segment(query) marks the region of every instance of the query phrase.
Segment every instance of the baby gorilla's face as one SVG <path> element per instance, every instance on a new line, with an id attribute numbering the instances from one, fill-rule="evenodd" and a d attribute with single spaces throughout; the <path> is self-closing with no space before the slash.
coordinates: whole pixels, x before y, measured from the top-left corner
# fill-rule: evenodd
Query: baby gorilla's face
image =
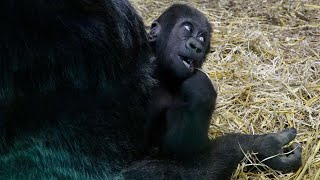
<path id="1" fill-rule="evenodd" d="M 199 11 L 190 7 L 182 5 L 176 5 L 165 11 L 152 25 L 149 35 L 149 41 L 155 50 L 155 54 L 158 60 L 158 64 L 161 69 L 165 70 L 172 75 L 173 78 L 181 79 L 182 80 L 187 78 L 194 74 L 194 69 L 202 66 L 206 55 L 209 52 L 211 35 L 212 30 L 207 18 Z"/>
<path id="2" fill-rule="evenodd" d="M 188 18 L 180 18 L 177 22 L 173 27 L 167 40 L 166 45 L 162 52 L 162 54 L 166 57 L 161 59 L 163 65 L 169 69 L 176 77 L 180 79 L 184 79 L 188 77 L 193 74 L 195 68 L 200 68 L 204 60 L 205 56 L 208 51 L 210 40 L 209 31 L 203 22 Z"/>

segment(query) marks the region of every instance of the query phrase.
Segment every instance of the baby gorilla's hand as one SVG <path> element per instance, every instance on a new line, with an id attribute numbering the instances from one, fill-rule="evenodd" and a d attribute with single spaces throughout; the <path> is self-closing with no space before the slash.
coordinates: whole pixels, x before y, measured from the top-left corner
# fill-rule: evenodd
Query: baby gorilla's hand
<path id="1" fill-rule="evenodd" d="M 297 132 L 295 128 L 288 128 L 278 133 L 274 133 L 263 135 L 263 138 L 261 140 L 262 143 L 258 150 L 260 160 L 265 159 L 264 163 L 275 170 L 279 170 L 283 172 L 295 171 L 302 165 L 301 158 L 301 154 L 302 148 L 300 144 L 296 143 L 291 144 L 289 147 L 284 148 L 282 147 L 286 145 L 292 141 L 296 136 Z"/>
<path id="2" fill-rule="evenodd" d="M 208 104 L 215 103 L 217 95 L 217 94 L 213 86 L 211 81 L 207 75 L 203 72 L 199 70 L 196 70 L 196 72 L 182 83 L 181 90 L 181 94 L 184 101 L 196 106 L 200 104 Z"/>

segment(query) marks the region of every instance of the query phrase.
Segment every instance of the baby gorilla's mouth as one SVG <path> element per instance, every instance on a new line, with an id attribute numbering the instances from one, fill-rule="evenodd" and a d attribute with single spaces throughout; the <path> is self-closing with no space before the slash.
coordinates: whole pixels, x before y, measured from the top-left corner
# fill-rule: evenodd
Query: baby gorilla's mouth
<path id="1" fill-rule="evenodd" d="M 194 60 L 190 58 L 184 56 L 180 56 L 179 54 L 179 57 L 187 68 L 193 70 L 193 64 Z"/>

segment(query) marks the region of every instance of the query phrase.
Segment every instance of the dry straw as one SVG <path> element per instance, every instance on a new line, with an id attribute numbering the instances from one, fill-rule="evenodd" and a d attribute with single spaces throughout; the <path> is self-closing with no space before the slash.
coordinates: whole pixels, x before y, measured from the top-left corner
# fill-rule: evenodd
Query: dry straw
<path id="1" fill-rule="evenodd" d="M 283 174 L 267 168 L 262 164 L 255 161 L 253 155 L 248 155 L 239 166 L 233 175 L 233 179 L 312 179 L 316 180 L 320 179 L 320 53 L 320 0 L 258 0 L 254 1 L 238 0 L 194 0 L 183 2 L 195 6 L 204 13 L 210 20 L 214 30 L 212 40 L 212 48 L 204 68 L 212 80 L 218 92 L 218 102 L 210 130 L 210 136 L 215 137 L 226 133 L 235 132 L 257 134 L 280 131 L 288 126 L 298 128 L 298 135 L 295 141 L 303 144 L 303 166 L 295 173 Z M 161 0 L 157 1 L 143 0 L 132 0 L 146 23 L 148 25 L 165 10 L 168 6 L 178 1 Z M 249 173 L 244 171 L 248 164 L 254 164 L 259 168 L 268 170 L 255 173 Z"/>

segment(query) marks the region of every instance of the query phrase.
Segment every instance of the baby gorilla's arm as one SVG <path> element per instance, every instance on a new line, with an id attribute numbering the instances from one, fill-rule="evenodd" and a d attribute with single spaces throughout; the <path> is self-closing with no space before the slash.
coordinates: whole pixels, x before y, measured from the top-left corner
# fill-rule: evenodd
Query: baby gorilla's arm
<path id="1" fill-rule="evenodd" d="M 165 133 L 163 138 L 162 149 L 168 153 L 173 153 L 177 156 L 181 156 L 183 157 L 199 151 L 209 146 L 208 131 L 209 125 L 214 108 L 217 95 L 215 90 L 209 78 L 204 72 L 197 70 L 194 74 L 182 83 L 179 98 L 180 103 L 174 105 L 167 109 L 165 117 L 166 122 Z"/>

